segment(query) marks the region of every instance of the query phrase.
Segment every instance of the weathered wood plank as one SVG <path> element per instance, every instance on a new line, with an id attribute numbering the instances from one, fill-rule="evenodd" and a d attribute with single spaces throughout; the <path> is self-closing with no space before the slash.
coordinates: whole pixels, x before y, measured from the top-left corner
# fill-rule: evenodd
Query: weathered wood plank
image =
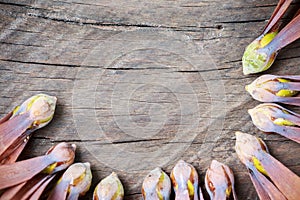
<path id="1" fill-rule="evenodd" d="M 300 174 L 299 161 L 299 146 L 295 143 L 277 135 L 262 135 L 251 122 L 246 110 L 258 104 L 244 90 L 244 86 L 258 76 L 242 76 L 241 57 L 245 46 L 259 34 L 275 6 L 277 2 L 269 0 L 265 1 L 156 1 L 152 2 L 144 1 L 64 1 L 25 0 L 21 1 L 0 1 L 0 30 L 0 88 L 1 92 L 0 111 L 2 116 L 26 98 L 39 92 L 44 92 L 58 97 L 58 106 L 52 123 L 43 129 L 35 133 L 22 156 L 23 159 L 43 154 L 50 146 L 61 141 L 74 142 L 78 147 L 76 161 L 91 161 L 94 178 L 92 188 L 87 198 L 91 197 L 93 189 L 99 180 L 114 171 L 118 172 L 126 190 L 126 199 L 141 199 L 140 189 L 142 181 L 149 169 L 138 168 L 138 164 L 143 165 L 159 162 L 169 174 L 177 159 L 183 159 L 192 163 L 198 170 L 203 185 L 204 174 L 212 159 L 216 159 L 229 165 L 235 173 L 237 192 L 240 199 L 256 199 L 257 195 L 242 165 L 237 158 L 234 149 L 234 132 L 238 130 L 256 134 L 264 138 L 273 155 L 296 173 Z M 281 74 L 299 74 L 300 55 L 299 50 L 300 43 L 296 42 L 280 52 L 277 61 L 268 73 Z M 170 47 L 185 47 L 182 42 L 178 46 L 163 41 L 171 41 L 178 35 L 183 36 L 189 44 L 197 46 L 210 56 L 211 61 L 215 66 L 211 65 L 207 55 L 192 55 L 201 57 L 197 62 L 204 65 L 196 66 L 188 63 L 183 55 L 173 54 L 178 49 L 172 48 L 173 52 L 159 51 L 158 47 L 164 50 Z M 165 148 L 154 161 L 151 153 L 169 146 L 187 147 L 176 153 L 175 148 Z M 160 46 L 151 37 L 151 33 L 166 33 L 168 37 L 162 37 Z M 138 162 L 131 163 L 124 158 L 130 150 L 135 153 Z M 119 167 L 107 166 L 110 157 L 122 161 Z M 143 46 L 145 50 L 135 51 L 127 46 L 136 47 L 136 43 Z M 119 39 L 124 44 L 120 49 L 116 49 Z M 187 137 L 175 140 L 187 130 Z M 295 9 L 300 4 L 296 0 L 291 9 Z M 114 59 L 111 55 L 120 55 L 121 59 Z M 171 155 L 170 161 L 163 155 Z M 143 43 L 146 39 L 149 39 L 150 43 Z M 96 127 L 91 126 L 90 122 L 94 122 Z M 130 38 L 128 33 L 132 33 L 134 37 Z M 116 148 L 110 153 L 110 147 Z M 118 53 L 121 48 L 124 54 Z M 157 48 L 151 50 L 151 45 Z M 115 150 L 122 149 L 121 153 Z M 202 59 L 207 59 L 207 64 Z"/>

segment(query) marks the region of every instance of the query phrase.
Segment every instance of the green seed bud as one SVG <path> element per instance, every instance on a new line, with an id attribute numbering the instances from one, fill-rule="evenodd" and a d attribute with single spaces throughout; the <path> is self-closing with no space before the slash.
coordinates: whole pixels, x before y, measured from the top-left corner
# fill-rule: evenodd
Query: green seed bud
<path id="1" fill-rule="evenodd" d="M 272 52 L 272 50 L 267 48 L 262 51 L 258 51 L 261 50 L 268 44 L 272 41 L 277 34 L 277 32 L 272 32 L 262 36 L 261 36 L 248 45 L 245 50 L 242 60 L 243 70 L 244 75 L 258 73 L 266 70 L 271 66 L 274 61 L 277 54 L 277 52 Z"/>

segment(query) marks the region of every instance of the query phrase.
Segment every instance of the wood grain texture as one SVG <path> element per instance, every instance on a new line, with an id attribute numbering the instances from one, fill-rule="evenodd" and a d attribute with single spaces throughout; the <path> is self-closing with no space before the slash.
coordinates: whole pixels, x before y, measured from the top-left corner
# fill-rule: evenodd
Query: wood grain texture
<path id="1" fill-rule="evenodd" d="M 0 114 L 3 116 L 28 97 L 41 92 L 57 96 L 58 104 L 54 119 L 48 126 L 34 133 L 21 158 L 23 159 L 44 154 L 50 146 L 61 141 L 72 142 L 77 144 L 76 161 L 84 162 L 89 161 L 92 167 L 93 179 L 91 190 L 84 199 L 90 199 L 94 188 L 99 181 L 113 171 L 117 172 L 125 187 L 125 199 L 141 199 L 141 186 L 143 179 L 150 170 L 138 169 L 139 163 L 145 163 L 154 158 L 147 157 L 147 152 L 158 151 L 169 145 L 173 148 L 166 148 L 164 153 L 173 155 L 176 149 L 171 145 L 188 146 L 185 150 L 171 157 L 169 161 L 162 166 L 168 174 L 179 159 L 190 161 L 198 170 L 203 190 L 204 174 L 213 158 L 225 163 L 234 170 L 238 199 L 258 199 L 257 195 L 243 166 L 239 161 L 234 150 L 235 141 L 234 132 L 238 130 L 258 135 L 265 140 L 273 156 L 299 175 L 300 171 L 299 145 L 278 135 L 266 135 L 257 130 L 251 122 L 246 110 L 259 104 L 244 91 L 244 86 L 254 80 L 258 75 L 242 76 L 241 59 L 245 47 L 261 32 L 277 3 L 273 0 L 261 1 L 226 0 L 222 1 L 192 1 L 188 0 L 172 1 L 99 1 L 91 0 L 83 1 L 7 0 L 0 0 L 0 52 Z M 209 65 L 198 68 L 192 65 L 180 55 L 161 50 L 177 44 L 163 43 L 173 35 L 180 35 L 187 38 L 188 43 L 200 48 L 206 52 L 214 66 Z M 300 54 L 298 41 L 282 50 L 273 66 L 267 73 L 281 75 L 290 74 L 299 75 Z M 112 147 L 136 153 L 144 153 L 133 163 L 127 163 L 122 153 L 99 151 L 104 147 Z M 121 170 L 106 165 L 99 157 L 120 159 L 120 166 L 135 166 L 130 170 Z M 160 48 L 154 40 L 144 44 L 151 32 L 167 34 L 166 39 L 162 39 Z M 126 52 L 131 46 L 136 47 L 135 41 L 140 42 L 147 47 L 154 42 L 155 49 L 148 48 Z M 195 139 L 183 138 L 179 141 L 174 140 L 180 131 L 187 130 Z M 123 55 L 111 64 L 111 54 Z M 157 133 L 147 137 L 142 131 L 151 130 Z M 299 1 L 294 1 L 290 10 L 299 8 Z M 85 123 L 96 120 L 98 127 L 92 127 Z M 131 40 L 126 43 L 121 36 L 129 36 L 133 32 Z M 118 47 L 118 35 L 124 44 L 120 49 L 114 50 Z M 92 133 L 100 128 L 104 137 Z M 81 135 L 80 130 L 90 131 L 89 135 Z M 178 87 L 189 85 L 187 89 Z M 147 126 L 153 124 L 153 130 Z M 288 20 L 291 14 L 283 19 Z"/>

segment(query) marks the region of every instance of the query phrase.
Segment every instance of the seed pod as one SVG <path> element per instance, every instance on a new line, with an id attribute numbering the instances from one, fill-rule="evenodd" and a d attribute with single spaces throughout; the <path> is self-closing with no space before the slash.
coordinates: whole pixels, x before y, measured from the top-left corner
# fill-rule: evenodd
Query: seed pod
<path id="1" fill-rule="evenodd" d="M 282 76 L 266 75 L 262 75 L 250 84 L 246 86 L 246 90 L 250 93 L 253 98 L 259 101 L 264 102 L 278 102 L 286 104 L 295 105 L 300 106 L 300 97 L 296 96 L 299 93 L 300 89 L 300 76 Z"/>
<path id="2" fill-rule="evenodd" d="M 30 119 L 32 119 L 33 123 L 31 129 L 37 129 L 41 128 L 45 126 L 50 122 L 53 117 L 57 100 L 56 97 L 47 95 L 45 94 L 38 94 L 28 99 L 19 106 L 17 106 L 14 110 L 12 115 L 10 119 L 11 119 L 19 115 L 23 115 L 23 114 L 28 112 L 29 114 Z"/>
<path id="3" fill-rule="evenodd" d="M 60 179 L 48 198 L 48 200 L 55 200 L 59 199 L 62 200 L 66 199 L 70 200 L 74 200 L 78 199 L 79 196 L 83 196 L 89 189 L 91 184 L 92 176 L 90 168 L 90 164 L 88 162 L 86 163 L 76 163 L 72 165 L 68 168 Z"/>
<path id="4" fill-rule="evenodd" d="M 201 190 L 198 185 L 198 176 L 197 172 L 194 167 L 190 164 L 187 163 L 182 160 L 179 160 L 173 169 L 171 173 L 171 179 L 175 193 L 175 200 L 199 200 L 198 191 L 199 190 L 200 199 L 203 199 Z"/>
<path id="5" fill-rule="evenodd" d="M 55 146 L 50 148 L 46 154 L 46 155 L 33 158 L 26 160 L 20 161 L 12 164 L 0 165 L 0 171 L 5 172 L 0 174 L 0 190 L 22 183 L 29 180 L 39 173 L 42 173 L 46 175 L 53 174 L 57 172 L 67 168 L 71 164 L 73 163 L 75 155 L 75 151 L 76 147 L 74 144 L 69 144 L 62 142 Z"/>
<path id="6" fill-rule="evenodd" d="M 242 60 L 243 68 L 243 73 L 246 75 L 256 73 L 267 70 L 273 63 L 277 55 L 277 51 L 272 51 L 260 52 L 264 47 L 272 41 L 277 34 L 277 29 L 276 31 L 268 33 L 257 38 L 251 43 L 246 47 Z"/>
<path id="7" fill-rule="evenodd" d="M 300 188 L 300 178 L 281 163 L 270 155 L 266 145 L 261 139 L 251 135 L 240 132 L 236 132 L 236 144 L 235 148 L 238 156 L 242 163 L 247 167 L 249 175 L 255 187 L 260 199 L 276 199 L 281 200 L 285 199 L 294 200 L 299 199 L 300 193 L 299 186 Z"/>
<path id="8" fill-rule="evenodd" d="M 144 200 L 168 200 L 170 199 L 171 189 L 171 183 L 170 179 L 167 174 L 163 172 L 160 168 L 156 168 L 153 170 L 145 177 L 142 188 L 142 193 Z"/>
<path id="9" fill-rule="evenodd" d="M 112 174 L 102 180 L 96 187 L 94 191 L 93 198 L 93 200 L 122 200 L 124 196 L 124 190 L 121 182 L 118 177 L 116 173 L 113 172 Z"/>
<path id="10" fill-rule="evenodd" d="M 272 132 L 277 133 L 281 135 L 297 142 L 300 143 L 300 115 L 282 107 L 276 104 L 270 103 L 265 103 L 259 105 L 252 109 L 248 110 L 248 112 L 250 115 L 255 126 L 262 131 L 267 132 Z"/>
<path id="11" fill-rule="evenodd" d="M 249 45 L 246 49 L 242 59 L 243 69 L 243 74 L 251 74 L 261 72 L 267 70 L 273 63 L 279 51 L 283 48 L 296 40 L 300 37 L 300 25 L 299 27 L 300 19 L 300 15 L 298 11 L 295 16 L 283 29 L 278 32 L 280 23 L 279 21 L 286 12 L 292 1 L 293 0 L 280 0 L 262 34 Z"/>
<path id="12" fill-rule="evenodd" d="M 0 164 L 7 164 L 15 162 L 17 158 L 20 154 L 31 136 L 32 132 L 47 125 L 53 117 L 55 109 L 56 101 L 56 97 L 51 96 L 43 94 L 39 94 L 32 97 L 25 101 L 22 105 L 18 106 L 11 112 L 6 116 L 0 120 Z"/>
<path id="13" fill-rule="evenodd" d="M 223 200 L 230 199 L 231 195 L 236 200 L 237 200 L 237 198 L 234 187 L 234 177 L 233 173 L 229 167 L 215 160 L 213 160 L 211 164 L 206 173 L 205 179 L 205 183 L 206 189 L 209 194 L 211 200 Z"/>

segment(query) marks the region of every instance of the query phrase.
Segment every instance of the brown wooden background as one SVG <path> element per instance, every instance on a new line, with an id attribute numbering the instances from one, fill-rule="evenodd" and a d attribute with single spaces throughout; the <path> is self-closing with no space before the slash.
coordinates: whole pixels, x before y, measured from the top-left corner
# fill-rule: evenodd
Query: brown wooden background
<path id="1" fill-rule="evenodd" d="M 125 199 L 141 199 L 141 184 L 148 171 L 140 169 L 133 172 L 113 169 L 98 160 L 88 152 L 85 146 L 101 145 L 101 139 L 97 140 L 79 137 L 74 121 L 74 110 L 72 101 L 74 86 L 78 80 L 78 72 L 86 69 L 88 73 L 84 76 L 83 81 L 88 81 L 91 74 L 104 68 L 99 60 L 95 66 L 81 65 L 95 47 L 113 36 L 128 31 L 144 30 L 169 31 L 189 36 L 194 43 L 204 48 L 210 55 L 217 68 L 200 71 L 187 67 L 179 60 L 173 73 L 181 73 L 188 78 L 196 93 L 202 109 L 211 106 L 210 95 L 199 75 L 208 77 L 208 83 L 213 84 L 215 78 L 208 72 L 215 71 L 220 76 L 225 88 L 225 99 L 218 100 L 226 111 L 224 126 L 216 127 L 213 131 L 219 137 L 209 136 L 210 140 L 204 140 L 205 132 L 210 126 L 204 119 L 191 131 L 198 134 L 187 150 L 170 161 L 162 168 L 169 173 L 178 159 L 191 160 L 200 174 L 202 189 L 204 174 L 212 159 L 216 159 L 229 165 L 235 173 L 237 194 L 240 199 L 258 199 L 244 166 L 239 162 L 234 150 L 234 132 L 238 130 L 256 134 L 265 139 L 272 155 L 296 173 L 300 175 L 300 146 L 295 143 L 277 135 L 263 135 L 251 123 L 247 110 L 258 104 L 244 91 L 244 85 L 254 80 L 257 76 L 246 76 L 242 75 L 241 59 L 245 46 L 259 35 L 278 2 L 274 0 L 261 1 L 256 0 L 192 1 L 194 0 L 168 1 L 157 0 L 151 1 L 114 1 L 100 0 L 72 1 L 20 0 L 0 0 L 0 24 L 1 28 L 0 41 L 0 112 L 2 116 L 30 96 L 40 92 L 51 94 L 58 97 L 57 109 L 52 123 L 34 134 L 22 157 L 27 158 L 43 154 L 52 145 L 61 141 L 74 142 L 78 147 L 75 160 L 91 162 L 93 174 L 93 183 L 91 190 L 85 198 L 90 199 L 94 188 L 99 181 L 113 171 L 117 171 L 125 189 Z M 167 144 L 176 131 L 176 116 L 166 123 L 164 130 L 151 138 L 138 140 L 120 133 L 123 132 L 114 121 L 113 115 L 110 111 L 111 89 L 117 82 L 120 74 L 136 73 L 136 76 L 157 72 L 155 68 L 150 68 L 137 70 L 129 64 L 126 68 L 106 68 L 96 88 L 97 100 L 96 107 L 85 108 L 96 112 L 97 120 L 112 142 L 102 145 L 125 145 L 133 151 L 142 151 Z M 273 67 L 266 73 L 279 74 L 299 74 L 300 54 L 298 41 L 281 51 Z M 142 88 L 139 94 L 142 100 L 135 105 L 139 112 L 130 114 L 141 126 L 147 123 L 148 110 L 147 105 L 154 102 L 158 104 L 176 98 L 164 90 L 162 97 L 155 96 L 155 88 Z M 157 60 L 167 62 L 175 57 L 156 54 Z M 292 11 L 299 7 L 299 1 L 292 4 Z M 199 117 L 210 117 L 204 111 Z M 146 162 L 147 156 L 143 159 L 136 162 Z M 218 115 L 213 123 L 218 123 Z M 176 81 L 167 78 L 166 81 Z"/>

